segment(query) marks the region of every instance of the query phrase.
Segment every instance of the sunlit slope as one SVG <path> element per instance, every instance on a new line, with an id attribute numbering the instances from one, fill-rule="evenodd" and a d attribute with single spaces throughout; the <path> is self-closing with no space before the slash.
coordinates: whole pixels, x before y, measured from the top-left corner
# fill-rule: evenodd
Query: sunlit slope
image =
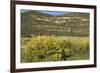
<path id="1" fill-rule="evenodd" d="M 21 14 L 21 35 L 25 37 L 25 36 L 40 35 L 58 35 L 63 36 L 61 35 L 66 36 L 89 36 L 89 14 L 87 13 L 74 13 L 76 12 L 72 13 L 69 13 L 61 15 L 58 15 L 58 16 L 46 14 L 35 11 L 30 11 L 22 13 Z"/>

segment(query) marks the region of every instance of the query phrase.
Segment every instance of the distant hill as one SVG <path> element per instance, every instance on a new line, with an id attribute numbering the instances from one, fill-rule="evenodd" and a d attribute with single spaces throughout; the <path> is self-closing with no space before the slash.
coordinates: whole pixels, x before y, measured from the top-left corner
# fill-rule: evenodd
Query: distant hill
<path id="1" fill-rule="evenodd" d="M 89 36 L 89 14 L 87 13 L 71 13 L 60 15 L 55 16 L 53 15 L 45 14 L 37 11 L 33 11 L 29 10 L 31 11 L 21 13 L 21 36 L 23 37 L 35 35 L 54 35 L 58 36 L 56 35 L 65 36 Z"/>

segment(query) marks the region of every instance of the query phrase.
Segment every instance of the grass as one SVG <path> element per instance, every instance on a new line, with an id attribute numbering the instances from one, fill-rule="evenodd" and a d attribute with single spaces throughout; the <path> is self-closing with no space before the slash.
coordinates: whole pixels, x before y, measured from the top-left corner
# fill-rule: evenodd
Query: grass
<path id="1" fill-rule="evenodd" d="M 61 40 L 62 41 L 62 40 L 70 40 L 73 45 L 80 47 L 80 49 L 76 47 L 76 48 L 72 49 L 77 52 L 74 54 L 74 56 L 71 57 L 71 60 L 86 60 L 86 59 L 89 59 L 89 47 L 87 48 L 87 45 L 89 45 L 89 37 L 66 37 L 66 36 L 59 36 L 59 37 L 56 37 L 57 40 Z M 87 52 L 87 53 L 81 53 L 81 51 L 83 52 Z M 78 50 L 81 50 L 81 51 Z M 79 51 L 79 52 L 78 51 Z"/>
<path id="2" fill-rule="evenodd" d="M 51 61 L 55 61 L 70 60 L 85 60 L 89 59 L 89 37 L 74 37 L 58 36 L 35 36 L 31 38 L 22 38 L 21 41 L 21 62 L 38 62 Z"/>

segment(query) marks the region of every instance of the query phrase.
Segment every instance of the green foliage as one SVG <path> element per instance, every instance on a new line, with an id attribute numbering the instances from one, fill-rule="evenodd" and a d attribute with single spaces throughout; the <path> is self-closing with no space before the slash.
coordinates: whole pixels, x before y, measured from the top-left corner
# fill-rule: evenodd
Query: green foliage
<path id="1" fill-rule="evenodd" d="M 35 36 L 31 38 L 29 42 L 29 40 L 24 42 L 25 44 L 27 41 L 27 45 L 26 43 L 25 46 L 21 48 L 21 62 L 26 62 L 24 63 L 29 62 L 39 62 L 54 61 L 60 61 L 76 59 L 75 57 L 77 57 L 77 53 L 79 55 L 83 54 L 82 55 L 84 54 L 85 56 L 85 54 L 88 55 L 89 46 L 89 42 L 86 41 L 84 42 L 75 43 L 75 40 L 73 43 L 73 41 L 69 39 L 65 40 L 57 40 L 55 36 L 55 39 L 54 37 L 46 36 Z"/>

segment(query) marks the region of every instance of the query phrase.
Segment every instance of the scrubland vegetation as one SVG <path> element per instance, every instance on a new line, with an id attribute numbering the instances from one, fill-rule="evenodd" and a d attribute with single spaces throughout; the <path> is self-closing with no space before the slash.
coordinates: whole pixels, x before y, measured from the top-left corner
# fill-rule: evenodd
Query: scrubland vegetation
<path id="1" fill-rule="evenodd" d="M 89 28 L 90 20 L 89 22 L 90 15 L 89 13 L 71 12 L 66 12 L 66 14 L 58 15 L 53 15 L 42 13 L 41 14 L 41 10 L 28 10 L 25 12 L 21 11 L 21 61 L 22 63 L 35 62 L 43 62 L 60 61 L 64 61 L 81 60 L 85 60 L 89 59 L 89 34 L 90 30 Z M 52 13 L 55 11 L 51 11 Z"/>
<path id="2" fill-rule="evenodd" d="M 62 37 L 58 36 L 60 37 L 54 36 L 35 36 L 31 38 L 22 38 L 21 41 L 21 46 L 22 44 L 21 51 L 21 62 L 40 62 L 55 61 L 63 61 L 68 60 L 66 61 L 71 60 L 82 60 L 89 59 L 89 38 L 87 37 Z"/>

